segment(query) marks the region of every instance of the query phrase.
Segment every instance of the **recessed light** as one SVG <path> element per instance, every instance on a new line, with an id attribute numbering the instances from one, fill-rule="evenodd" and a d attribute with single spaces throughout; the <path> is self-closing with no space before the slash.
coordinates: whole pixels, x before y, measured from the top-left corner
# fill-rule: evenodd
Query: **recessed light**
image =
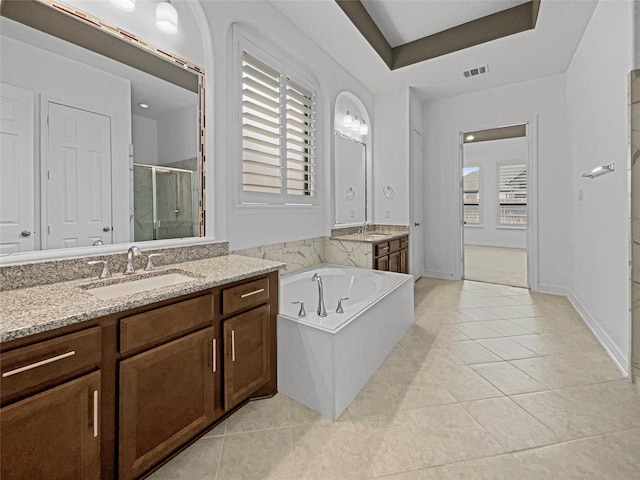
<path id="1" fill-rule="evenodd" d="M 113 5 L 122 10 L 129 12 L 131 12 L 135 10 L 135 0 L 110 0 Z"/>
<path id="2" fill-rule="evenodd" d="M 147 109 L 149 108 L 149 105 L 144 103 L 138 103 L 138 105 L 140 108 Z"/>

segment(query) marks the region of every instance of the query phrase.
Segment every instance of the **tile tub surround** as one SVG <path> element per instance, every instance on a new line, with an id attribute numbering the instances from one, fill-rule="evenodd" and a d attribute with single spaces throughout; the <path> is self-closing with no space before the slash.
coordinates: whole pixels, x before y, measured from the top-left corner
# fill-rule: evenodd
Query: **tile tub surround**
<path id="1" fill-rule="evenodd" d="M 31 287 L 69 281 L 84 278 L 98 277 L 102 267 L 100 265 L 88 266 L 86 262 L 94 260 L 106 260 L 112 274 L 118 274 L 124 271 L 126 263 L 126 251 L 134 242 L 122 245 L 123 253 L 114 253 L 98 255 L 89 255 L 68 259 L 62 259 L 21 264 L 0 266 L 0 292 L 8 290 Z M 141 250 L 143 255 L 134 258 L 134 265 L 136 270 L 143 269 L 146 264 L 148 254 L 161 253 L 162 255 L 153 259 L 155 267 L 225 255 L 229 254 L 228 242 L 213 242 L 204 244 L 185 246 L 145 249 Z"/>
<path id="2" fill-rule="evenodd" d="M 327 263 L 338 265 L 343 265 L 362 268 L 371 268 L 373 262 L 372 243 L 355 240 L 331 238 L 326 238 L 325 243 L 324 258 Z"/>
<path id="3" fill-rule="evenodd" d="M 83 279 L 0 292 L 0 309 L 3 318 L 0 327 L 0 343 L 11 340 L 123 311 L 169 299 L 284 268 L 284 263 L 233 255 L 224 255 L 205 259 L 185 262 L 162 267 L 153 272 L 140 272 L 125 277 L 122 273 L 114 274 L 113 278 L 100 281 L 96 279 Z M 197 280 L 107 300 L 100 300 L 81 288 L 101 283 L 106 285 L 118 280 L 126 281 L 157 275 L 161 272 L 176 270 L 193 277 Z"/>
<path id="4" fill-rule="evenodd" d="M 324 241 L 325 237 L 317 237 L 298 241 L 280 243 L 246 249 L 233 251 L 234 254 L 274 261 L 286 263 L 286 267 L 283 269 L 283 273 L 291 273 L 324 263 Z"/>
<path id="5" fill-rule="evenodd" d="M 627 382 L 565 297 L 532 293 L 527 290 L 465 281 L 436 280 L 423 277 L 415 283 L 415 323 L 336 423 L 280 393 L 271 399 L 251 402 L 150 476 L 148 480 L 205 478 L 259 480 L 270 478 L 297 480 L 360 479 L 409 480 L 638 480 L 640 468 L 640 391 Z M 523 336 L 518 326 L 527 329 L 531 337 L 543 333 L 554 345 L 569 338 L 590 339 L 587 352 L 573 353 L 571 343 L 557 353 L 518 360 L 503 359 L 504 350 L 491 343 L 485 343 L 498 358 L 476 366 L 477 359 L 464 356 L 465 346 L 480 342 L 467 338 L 459 324 L 482 323 L 492 328 L 512 324 L 510 329 L 496 328 L 492 335 L 496 340 Z M 487 309 L 507 303 L 515 308 L 533 306 L 538 311 L 501 322 L 498 313 L 486 320 L 467 317 L 476 302 Z"/>
<path id="6" fill-rule="evenodd" d="M 640 69 L 630 72 L 630 139 L 631 217 L 631 305 L 632 331 L 631 366 L 632 376 L 637 382 L 640 375 L 640 159 Z"/>

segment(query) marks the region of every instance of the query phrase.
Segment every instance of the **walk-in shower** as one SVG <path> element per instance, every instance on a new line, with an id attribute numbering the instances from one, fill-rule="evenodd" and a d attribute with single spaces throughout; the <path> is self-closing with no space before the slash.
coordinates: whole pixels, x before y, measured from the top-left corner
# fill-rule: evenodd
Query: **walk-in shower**
<path id="1" fill-rule="evenodd" d="M 196 172 L 189 170 L 152 165 L 134 164 L 133 168 L 134 200 L 134 241 L 190 237 L 197 235 L 198 229 L 197 203 L 198 199 Z"/>

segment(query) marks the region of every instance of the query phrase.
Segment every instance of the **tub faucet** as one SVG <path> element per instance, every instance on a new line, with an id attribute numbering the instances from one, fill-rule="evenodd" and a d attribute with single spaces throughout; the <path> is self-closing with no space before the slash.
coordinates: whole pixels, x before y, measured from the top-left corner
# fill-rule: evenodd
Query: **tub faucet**
<path id="1" fill-rule="evenodd" d="M 318 284 L 319 299 L 318 302 L 317 314 L 322 317 L 326 317 L 327 315 L 324 302 L 323 285 L 321 277 L 316 273 L 312 276 L 312 281 L 317 282 Z"/>
<path id="2" fill-rule="evenodd" d="M 123 273 L 127 275 L 135 273 L 135 270 L 133 264 L 133 257 L 142 255 L 139 248 L 135 246 L 131 246 L 127 252 L 127 261 L 125 270 Z"/>

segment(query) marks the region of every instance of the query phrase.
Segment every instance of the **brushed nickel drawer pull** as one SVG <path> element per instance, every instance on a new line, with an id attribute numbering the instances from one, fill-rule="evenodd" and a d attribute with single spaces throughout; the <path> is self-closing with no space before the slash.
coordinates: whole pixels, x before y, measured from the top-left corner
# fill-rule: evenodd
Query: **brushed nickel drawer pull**
<path id="1" fill-rule="evenodd" d="M 241 295 L 241 298 L 245 298 L 250 296 L 264 292 L 266 290 L 263 288 L 261 289 L 260 289 Z"/>
<path id="2" fill-rule="evenodd" d="M 231 347 L 231 351 L 232 361 L 236 362 L 234 361 L 236 360 L 235 345 L 235 332 L 236 331 L 232 330 L 231 335 L 231 340 L 232 344 Z"/>
<path id="3" fill-rule="evenodd" d="M 6 372 L 2 374 L 2 378 L 5 378 L 26 371 L 57 361 L 67 358 L 71 356 L 75 355 L 76 351 L 71 351 L 66 353 L 62 354 L 31 364 Z"/>
<path id="4" fill-rule="evenodd" d="M 217 345 L 217 339 L 213 338 L 212 349 L 212 367 L 213 373 L 216 373 L 217 369 L 217 361 L 216 357 Z"/>
<path id="5" fill-rule="evenodd" d="M 93 393 L 93 434 L 94 438 L 99 436 L 98 435 L 98 414 L 99 410 L 98 399 L 98 392 L 96 389 Z"/>

